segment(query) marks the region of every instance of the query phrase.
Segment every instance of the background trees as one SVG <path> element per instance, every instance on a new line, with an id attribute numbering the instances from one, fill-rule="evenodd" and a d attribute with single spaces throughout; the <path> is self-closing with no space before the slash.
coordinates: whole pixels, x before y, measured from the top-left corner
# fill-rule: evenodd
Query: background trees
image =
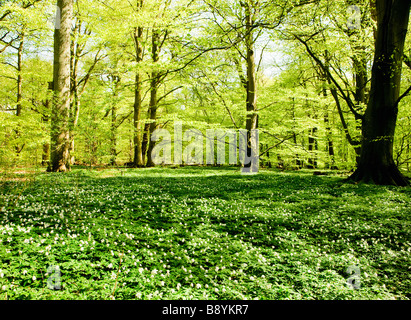
<path id="1" fill-rule="evenodd" d="M 202 132 L 209 128 L 260 130 L 260 165 L 292 169 L 306 168 L 351 170 L 364 161 L 364 153 L 370 155 L 363 138 L 370 134 L 369 124 L 377 101 L 384 101 L 374 93 L 383 93 L 383 89 L 373 89 L 378 73 L 372 67 L 381 55 L 374 45 L 375 41 L 388 45 L 389 39 L 378 39 L 382 10 L 400 5 L 394 1 L 371 2 L 367 1 L 243 1 L 195 0 L 157 1 L 148 0 L 91 2 L 87 0 L 74 0 L 73 18 L 65 61 L 68 57 L 69 83 L 54 90 L 65 93 L 63 103 L 53 105 L 52 91 L 48 84 L 52 80 L 52 34 L 54 30 L 51 17 L 54 2 L 46 0 L 32 1 L 3 1 L 0 12 L 0 93 L 1 119 L 0 138 L 2 162 L 11 159 L 21 164 L 46 164 L 51 149 L 52 170 L 63 170 L 73 164 L 102 165 L 119 165 L 129 163 L 136 167 L 155 165 L 150 157 L 154 144 L 149 137 L 156 128 L 173 128 L 175 121 L 182 121 L 184 129 L 198 129 Z M 409 37 L 405 38 L 404 52 L 388 62 L 393 66 L 398 107 L 397 130 L 388 132 L 391 140 L 389 166 L 409 171 L 411 138 L 408 88 L 410 84 L 410 66 Z M 403 184 L 398 179 L 378 178 L 360 169 L 352 178 L 356 180 Z M 400 29 L 404 31 L 409 22 L 402 17 Z M 399 66 L 402 66 L 402 90 L 398 91 L 400 78 Z M 50 147 L 50 131 L 54 135 Z"/>

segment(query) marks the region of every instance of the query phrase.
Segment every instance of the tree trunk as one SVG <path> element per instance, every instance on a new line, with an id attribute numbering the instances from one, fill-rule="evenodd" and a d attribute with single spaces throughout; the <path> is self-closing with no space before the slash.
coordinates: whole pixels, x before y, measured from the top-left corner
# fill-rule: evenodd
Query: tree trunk
<path id="1" fill-rule="evenodd" d="M 75 154 L 74 156 L 75 148 L 75 133 L 74 131 L 77 126 L 80 112 L 80 100 L 76 92 L 74 100 L 71 107 L 73 110 L 72 114 L 70 117 L 70 121 L 69 142 L 69 161 L 70 165 L 74 165 L 75 161 Z"/>
<path id="2" fill-rule="evenodd" d="M 22 106 L 21 101 L 22 103 L 22 86 L 23 80 L 22 76 L 23 62 L 23 57 L 24 39 L 25 35 L 22 32 L 20 43 L 18 48 L 17 65 L 17 87 L 16 112 L 16 116 L 19 117 L 21 116 Z M 20 148 L 17 141 L 17 143 L 15 149 L 17 155 L 19 156 L 23 149 L 25 145 L 24 143 Z M 20 125 L 19 123 L 15 131 L 17 140 L 21 135 L 20 126 Z"/>
<path id="3" fill-rule="evenodd" d="M 373 183 L 381 185 L 390 185 L 405 186 L 409 184 L 395 164 L 393 158 L 393 145 L 398 111 L 404 44 L 408 25 L 411 2 L 400 0 L 376 0 L 377 16 L 377 36 L 375 46 L 375 55 L 372 73 L 370 97 L 364 117 L 362 128 L 362 145 L 360 159 L 357 169 L 349 179 L 358 182 Z"/>
<path id="4" fill-rule="evenodd" d="M 149 139 L 150 123 L 145 123 L 143 134 L 143 136 L 141 146 L 141 150 L 143 162 L 144 165 L 146 161 L 147 147 L 148 149 Z M 150 118 L 150 116 L 148 113 L 148 118 Z"/>
<path id="5" fill-rule="evenodd" d="M 297 142 L 296 125 L 295 106 L 295 97 L 293 97 L 292 100 L 293 101 L 292 106 L 291 113 L 291 117 L 293 121 L 292 131 L 292 135 L 294 146 L 295 147 L 297 147 Z M 295 155 L 295 163 L 296 169 L 301 169 L 303 165 L 299 155 L 297 152 Z"/>
<path id="6" fill-rule="evenodd" d="M 324 121 L 326 128 L 326 137 L 327 141 L 326 150 L 328 152 L 329 160 L 326 164 L 326 167 L 332 170 L 336 170 L 337 168 L 335 164 L 335 156 L 333 140 L 330 122 L 329 117 L 328 108 L 325 112 L 324 117 Z"/>
<path id="7" fill-rule="evenodd" d="M 111 118 L 110 139 L 110 164 L 111 166 L 115 166 L 116 164 L 117 150 L 116 151 L 117 143 L 117 133 L 116 126 L 117 108 L 115 103 L 113 103 L 111 110 Z"/>
<path id="8" fill-rule="evenodd" d="M 332 132 L 329 115 L 328 104 L 327 104 L 324 111 L 324 122 L 325 126 L 327 143 L 326 146 L 326 150 L 328 154 L 328 159 L 329 159 L 326 163 L 326 167 L 327 169 L 336 170 L 337 168 L 335 165 L 335 156 Z M 324 87 L 322 91 L 323 97 L 326 98 L 328 96 L 326 88 Z M 326 79 L 324 79 L 325 81 L 326 83 Z M 323 77 L 326 78 L 326 76 Z"/>
<path id="9" fill-rule="evenodd" d="M 151 139 L 151 137 L 156 128 L 157 105 L 157 91 L 158 73 L 153 71 L 152 76 L 151 87 L 150 98 L 149 117 L 152 122 L 149 125 L 149 135 Z M 147 157 L 147 167 L 151 167 L 155 166 L 155 165 L 153 161 L 151 153 L 154 148 L 155 142 L 150 139 L 148 144 Z"/>
<path id="10" fill-rule="evenodd" d="M 148 142 L 147 158 L 147 162 L 146 166 L 151 167 L 155 166 L 152 157 L 151 153 L 154 148 L 155 142 L 151 141 L 151 137 L 156 128 L 157 104 L 157 94 L 159 82 L 159 72 L 155 70 L 151 73 L 150 92 L 149 117 L 151 121 L 149 125 L 149 136 L 150 138 Z M 159 58 L 159 54 L 160 46 L 159 48 L 160 36 L 158 30 L 153 30 L 152 35 L 152 60 L 155 65 Z M 157 66 L 154 66 L 155 69 Z"/>
<path id="11" fill-rule="evenodd" d="M 47 141 L 43 143 L 42 162 L 42 166 L 44 166 L 49 167 L 50 163 L 50 143 L 51 142 Z M 49 122 L 50 104 L 51 100 L 47 97 L 44 103 L 45 110 L 45 114 L 43 114 L 42 118 L 42 122 L 46 124 L 47 123 Z M 53 82 L 51 81 L 52 82 L 48 82 L 48 90 L 52 91 L 53 89 Z"/>
<path id="12" fill-rule="evenodd" d="M 246 84 L 247 82 L 246 107 L 247 113 L 246 117 L 247 145 L 246 156 L 251 159 L 253 154 L 252 135 L 252 130 L 256 130 L 258 127 L 257 98 L 256 68 L 254 46 L 254 38 L 253 29 L 254 25 L 253 14 L 252 15 L 250 4 L 246 4 L 246 39 L 245 39 L 247 54 L 246 53 L 247 72 L 247 77 Z M 257 171 L 257 168 L 251 167 L 256 164 L 252 160 L 244 164 L 244 168 L 248 168 L 253 172 Z"/>
<path id="13" fill-rule="evenodd" d="M 317 167 L 317 156 L 316 154 L 318 150 L 318 145 L 317 141 L 316 134 L 318 130 L 315 126 L 313 128 L 309 130 L 308 143 L 308 148 L 310 156 L 308 160 L 308 163 L 307 168 L 310 169 L 316 169 Z"/>
<path id="14" fill-rule="evenodd" d="M 120 77 L 119 76 L 115 76 L 113 75 L 112 77 L 114 85 L 113 90 L 113 99 L 111 109 L 111 116 L 110 139 L 110 165 L 115 166 L 117 163 L 116 159 L 118 154 L 117 153 L 117 127 L 118 129 L 117 120 L 117 104 L 118 86 L 120 81 Z"/>
<path id="15" fill-rule="evenodd" d="M 75 147 L 75 135 L 74 130 L 77 125 L 80 108 L 80 103 L 78 95 L 77 76 L 79 47 L 78 39 L 72 39 L 70 42 L 70 98 L 69 123 L 69 138 L 70 142 L 69 151 L 69 161 L 70 165 L 74 165 L 75 161 L 75 155 L 74 157 Z M 75 27 L 73 33 L 75 36 L 75 38 L 78 38 L 79 31 L 81 27 L 81 24 L 79 20 L 76 20 Z"/>
<path id="16" fill-rule="evenodd" d="M 355 49 L 353 60 L 354 71 L 355 85 L 355 102 L 358 110 L 361 110 L 361 106 L 367 103 L 366 91 L 367 81 L 368 83 L 367 74 L 367 60 L 363 52 L 365 49 L 360 46 L 354 46 L 354 51 Z M 356 137 L 354 137 L 354 141 L 361 141 L 361 137 L 360 135 L 362 122 L 362 118 L 359 118 L 358 115 L 355 115 L 356 125 Z M 356 162 L 358 165 L 360 158 L 360 147 L 355 148 L 356 154 Z"/>
<path id="17" fill-rule="evenodd" d="M 64 172 L 70 170 L 69 161 L 69 120 L 70 98 L 70 37 L 72 16 L 73 4 L 72 0 L 58 0 L 57 5 L 61 10 L 61 16 L 60 29 L 55 29 L 54 36 L 54 51 L 53 76 L 54 92 L 51 123 L 51 161 L 49 170 L 55 172 Z"/>
<path id="18" fill-rule="evenodd" d="M 22 64 L 23 60 L 22 56 L 23 54 L 24 40 L 24 33 L 22 33 L 21 36 L 21 40 L 18 48 L 18 52 L 17 71 L 18 72 L 17 79 L 17 99 L 16 112 L 16 116 L 21 116 L 21 112 L 22 108 L 21 104 L 22 96 L 22 81 L 23 83 L 22 74 Z"/>
<path id="19" fill-rule="evenodd" d="M 141 80 L 141 76 L 138 70 L 135 79 L 135 85 L 134 108 L 134 156 L 133 167 L 140 167 L 144 166 L 144 162 L 142 149 L 141 130 L 141 121 L 142 99 L 142 95 L 141 93 L 142 89 Z M 134 38 L 136 49 L 136 62 L 139 63 L 143 60 L 142 46 L 141 42 L 143 33 L 143 28 L 137 27 L 135 33 Z"/>

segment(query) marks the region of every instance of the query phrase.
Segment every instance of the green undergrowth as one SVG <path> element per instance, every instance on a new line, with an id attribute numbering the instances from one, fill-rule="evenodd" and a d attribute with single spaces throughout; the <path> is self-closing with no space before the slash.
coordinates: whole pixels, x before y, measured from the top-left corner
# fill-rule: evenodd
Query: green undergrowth
<path id="1" fill-rule="evenodd" d="M 315 176 L 308 172 L 286 172 L 262 171 L 256 175 L 241 175 L 236 168 L 188 168 L 116 169 L 97 170 L 76 169 L 66 174 L 43 173 L 24 181 L 25 173 L 17 174 L 0 185 L 0 299 L 309 299 L 410 299 L 410 238 L 411 188 L 402 188 L 346 184 L 340 175 Z M 58 266 L 61 272 L 61 287 L 56 291 L 48 287 L 57 273 L 47 273 L 48 266 Z M 356 268 L 353 274 L 346 272 L 349 267 Z"/>

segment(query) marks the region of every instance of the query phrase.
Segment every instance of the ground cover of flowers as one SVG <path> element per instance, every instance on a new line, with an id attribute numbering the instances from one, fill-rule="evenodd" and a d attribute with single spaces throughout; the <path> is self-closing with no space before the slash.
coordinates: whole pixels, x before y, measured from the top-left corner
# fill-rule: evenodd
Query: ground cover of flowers
<path id="1" fill-rule="evenodd" d="M 0 299 L 279 299 L 407 299 L 411 298 L 410 262 L 411 240 L 411 188 L 380 187 L 342 183 L 342 178 L 337 176 L 314 176 L 310 173 L 262 171 L 256 175 L 241 175 L 237 168 L 187 168 L 164 168 L 142 169 L 108 169 L 100 171 L 76 169 L 67 174 L 36 174 L 34 178 L 26 178 L 24 173 L 3 180 L 0 186 Z M 47 287 L 53 273 L 47 273 L 49 266 L 58 266 L 61 273 L 59 290 Z M 350 265 L 357 268 L 354 274 L 346 273 Z M 356 277 L 355 288 L 351 280 Z"/>

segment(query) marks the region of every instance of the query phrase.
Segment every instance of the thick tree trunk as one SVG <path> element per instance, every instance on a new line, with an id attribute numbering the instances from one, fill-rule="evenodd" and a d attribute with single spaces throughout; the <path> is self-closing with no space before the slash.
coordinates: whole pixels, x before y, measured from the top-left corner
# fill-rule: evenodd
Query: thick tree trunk
<path id="1" fill-rule="evenodd" d="M 258 127 L 257 98 L 256 66 L 255 64 L 254 37 L 253 31 L 254 23 L 253 16 L 251 10 L 250 5 L 246 5 L 246 40 L 245 38 L 247 54 L 246 53 L 247 72 L 247 78 L 246 82 L 247 84 L 246 107 L 247 113 L 246 117 L 247 147 L 246 154 L 247 158 L 251 158 L 256 151 L 251 149 L 254 147 L 252 141 L 252 130 L 256 130 Z M 256 172 L 259 168 L 255 168 L 256 164 L 253 159 L 247 163 L 244 163 L 244 168 L 248 168 L 246 171 Z"/>
<path id="2" fill-rule="evenodd" d="M 49 170 L 55 172 L 62 172 L 70 170 L 69 161 L 69 120 L 70 98 L 70 38 L 73 4 L 72 0 L 58 0 L 57 5 L 61 10 L 61 14 L 60 29 L 55 29 L 54 38 L 54 69 L 53 74 L 54 92 L 51 122 L 51 161 Z"/>
<path id="3" fill-rule="evenodd" d="M 393 146 L 398 110 L 398 101 L 400 94 L 401 75 L 404 45 L 408 25 L 411 2 L 402 0 L 376 0 L 377 16 L 377 35 L 375 47 L 375 54 L 372 75 L 370 97 L 364 117 L 362 129 L 363 135 L 361 153 L 358 168 L 350 178 L 353 181 L 379 184 L 404 186 L 409 184 L 395 164 L 393 158 Z"/>

